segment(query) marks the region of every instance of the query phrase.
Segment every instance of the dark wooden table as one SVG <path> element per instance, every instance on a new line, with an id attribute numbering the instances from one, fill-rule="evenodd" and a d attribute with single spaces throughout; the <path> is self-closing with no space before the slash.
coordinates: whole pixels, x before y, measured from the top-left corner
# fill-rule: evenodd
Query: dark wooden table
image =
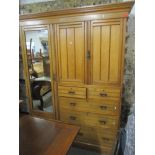
<path id="1" fill-rule="evenodd" d="M 42 119 L 34 117 L 28 116 L 30 115 L 27 115 L 20 117 L 19 124 L 19 149 L 20 155 L 65 155 L 68 151 L 71 145 L 79 130 L 79 127 L 71 125 L 61 123 L 54 121 L 49 121 Z"/>

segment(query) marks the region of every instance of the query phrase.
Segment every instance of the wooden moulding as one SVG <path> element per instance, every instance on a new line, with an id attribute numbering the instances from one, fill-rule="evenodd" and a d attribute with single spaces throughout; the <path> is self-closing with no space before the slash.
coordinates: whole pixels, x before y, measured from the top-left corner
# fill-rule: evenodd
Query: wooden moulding
<path id="1" fill-rule="evenodd" d="M 109 4 L 100 5 L 92 6 L 88 6 L 77 8 L 64 9 L 60 10 L 56 10 L 48 12 L 39 13 L 31 14 L 21 15 L 19 16 L 19 20 L 32 19 L 42 18 L 54 16 L 60 16 L 69 15 L 85 13 L 98 12 L 102 11 L 103 12 L 120 10 L 128 10 L 128 12 L 129 12 L 134 4 L 134 1 L 130 1 L 130 2 L 117 3 Z"/>

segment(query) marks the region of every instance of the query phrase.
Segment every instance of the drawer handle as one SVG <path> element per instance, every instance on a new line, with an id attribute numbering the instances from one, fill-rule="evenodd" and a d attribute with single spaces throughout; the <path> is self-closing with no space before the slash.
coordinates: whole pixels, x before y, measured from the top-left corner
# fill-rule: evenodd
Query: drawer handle
<path id="1" fill-rule="evenodd" d="M 107 93 L 100 93 L 100 96 L 104 97 L 107 96 Z"/>
<path id="2" fill-rule="evenodd" d="M 111 140 L 110 139 L 105 137 L 102 137 L 102 140 L 107 141 Z"/>
<path id="3" fill-rule="evenodd" d="M 70 103 L 71 106 L 75 106 L 77 104 L 73 102 Z"/>
<path id="4" fill-rule="evenodd" d="M 71 121 L 72 120 L 76 120 L 76 117 L 74 116 L 70 116 Z"/>
<path id="5" fill-rule="evenodd" d="M 83 136 L 83 133 L 79 132 L 78 134 L 79 136 Z"/>
<path id="6" fill-rule="evenodd" d="M 104 120 L 99 120 L 100 124 L 104 124 L 105 126 L 106 122 L 105 120 Z"/>
<path id="7" fill-rule="evenodd" d="M 107 108 L 107 106 L 101 106 L 99 107 L 103 110 L 106 110 Z"/>
<path id="8" fill-rule="evenodd" d="M 69 94 L 75 94 L 75 91 L 68 91 Z"/>

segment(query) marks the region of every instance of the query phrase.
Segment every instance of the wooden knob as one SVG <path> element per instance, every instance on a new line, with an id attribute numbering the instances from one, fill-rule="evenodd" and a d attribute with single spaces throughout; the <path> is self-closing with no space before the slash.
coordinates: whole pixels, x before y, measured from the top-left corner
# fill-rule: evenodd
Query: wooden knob
<path id="1" fill-rule="evenodd" d="M 75 94 L 75 91 L 68 91 L 69 94 Z"/>
<path id="2" fill-rule="evenodd" d="M 71 121 L 72 120 L 76 120 L 76 117 L 74 116 L 70 116 Z"/>
<path id="3" fill-rule="evenodd" d="M 102 137 L 102 140 L 107 141 L 111 140 L 110 139 L 105 137 Z"/>
<path id="4" fill-rule="evenodd" d="M 77 104 L 73 102 L 70 103 L 71 106 L 75 106 Z"/>
<path id="5" fill-rule="evenodd" d="M 108 94 L 101 92 L 103 93 L 100 93 L 101 98 L 102 97 L 106 97 L 107 95 Z"/>
<path id="6" fill-rule="evenodd" d="M 99 120 L 100 124 L 104 124 L 105 126 L 106 122 L 105 120 L 104 120 Z"/>
<path id="7" fill-rule="evenodd" d="M 102 110 L 106 110 L 107 108 L 107 106 L 102 106 L 104 105 L 100 106 L 100 107 Z"/>

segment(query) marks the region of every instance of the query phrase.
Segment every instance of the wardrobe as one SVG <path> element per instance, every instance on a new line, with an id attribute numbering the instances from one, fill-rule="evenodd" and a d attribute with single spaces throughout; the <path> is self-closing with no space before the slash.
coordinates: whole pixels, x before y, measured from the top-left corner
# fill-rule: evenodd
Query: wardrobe
<path id="1" fill-rule="evenodd" d="M 55 119 L 70 124 L 74 124 L 81 127 L 81 128 L 75 140 L 75 144 L 92 149 L 95 149 L 105 154 L 112 155 L 114 152 L 119 132 L 121 109 L 121 102 L 123 82 L 125 41 L 127 18 L 134 3 L 134 1 L 112 4 L 60 10 L 42 13 L 24 15 L 20 15 L 20 40 L 22 52 L 26 87 L 26 92 L 28 99 L 30 114 L 37 117 L 40 117 L 51 120 Z M 33 60 L 27 57 L 32 53 L 33 57 Z"/>

